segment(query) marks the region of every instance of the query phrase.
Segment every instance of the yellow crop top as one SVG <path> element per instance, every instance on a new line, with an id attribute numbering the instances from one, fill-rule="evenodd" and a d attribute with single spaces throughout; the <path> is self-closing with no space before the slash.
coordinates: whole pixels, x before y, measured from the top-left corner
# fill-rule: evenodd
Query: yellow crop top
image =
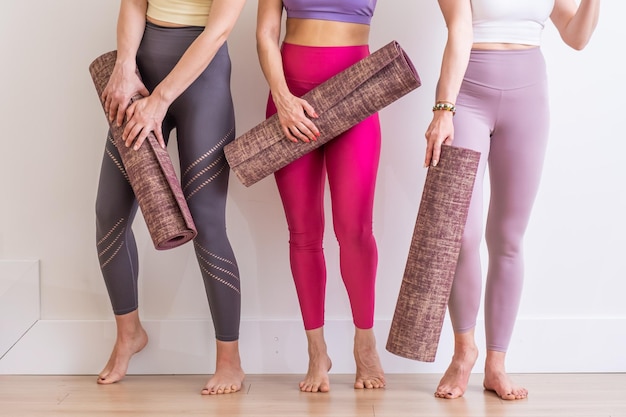
<path id="1" fill-rule="evenodd" d="M 157 20 L 183 25 L 194 26 L 206 26 L 206 24 L 213 0 L 148 0 L 147 16 Z"/>

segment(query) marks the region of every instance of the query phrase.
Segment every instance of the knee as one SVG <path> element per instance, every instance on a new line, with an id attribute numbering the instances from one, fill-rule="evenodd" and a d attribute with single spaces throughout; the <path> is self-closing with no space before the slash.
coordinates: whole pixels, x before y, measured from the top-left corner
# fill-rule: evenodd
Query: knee
<path id="1" fill-rule="evenodd" d="M 479 228 L 466 225 L 461 240 L 461 246 L 463 251 L 472 251 L 479 252 L 480 246 L 482 239 L 482 230 Z"/>
<path id="2" fill-rule="evenodd" d="M 500 256 L 512 258 L 518 256 L 522 249 L 522 235 L 515 233 L 507 233 L 504 231 L 489 231 L 486 235 L 486 239 L 487 247 L 491 256 Z"/>
<path id="3" fill-rule="evenodd" d="M 125 225 L 128 221 L 123 215 L 117 206 L 108 202 L 98 199 L 96 202 L 95 210 L 97 230 L 98 236 L 107 233 L 111 230 Z"/>
<path id="4" fill-rule="evenodd" d="M 343 223 L 345 224 L 335 225 L 334 230 L 340 247 L 353 246 L 359 247 L 370 242 L 373 237 L 373 231 L 372 224 L 351 224 Z"/>
<path id="5" fill-rule="evenodd" d="M 290 230 L 289 234 L 290 236 L 289 243 L 291 248 L 294 249 L 304 251 L 318 251 L 322 250 L 323 242 L 323 230 L 319 229 L 311 229 L 309 230 L 300 230 L 298 231 Z"/>

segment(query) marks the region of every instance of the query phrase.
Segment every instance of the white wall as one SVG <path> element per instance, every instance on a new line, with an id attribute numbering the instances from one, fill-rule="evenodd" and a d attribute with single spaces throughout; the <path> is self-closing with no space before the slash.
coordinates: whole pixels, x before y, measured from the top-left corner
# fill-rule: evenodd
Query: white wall
<path id="1" fill-rule="evenodd" d="M 0 373 L 97 373 L 107 357 L 114 337 L 112 315 L 94 249 L 94 204 L 106 124 L 86 67 L 98 55 L 114 48 L 118 2 L 103 0 L 4 0 L 0 8 L 1 94 L 2 135 L 0 153 L 0 306 L 20 305 L 40 320 L 26 322 L 20 309 L 6 308 L 0 324 L 0 353 Z M 548 62 L 552 108 L 552 132 L 543 181 L 526 239 L 526 287 L 510 355 L 509 369 L 518 372 L 626 372 L 626 317 L 624 260 L 626 244 L 625 144 L 620 124 L 625 93 L 623 51 L 626 28 L 619 19 L 626 11 L 624 2 L 604 2 L 600 24 L 589 47 L 580 53 L 567 49 L 550 23 L 544 34 L 544 53 Z M 375 230 L 380 252 L 376 316 L 378 341 L 382 352 L 396 301 L 425 174 L 421 161 L 446 30 L 435 1 L 380 0 L 372 29 L 372 51 L 396 38 L 410 55 L 422 78 L 423 86 L 381 112 L 384 141 L 375 208 Z M 243 294 L 242 353 L 247 372 L 303 372 L 306 368 L 305 343 L 288 263 L 286 226 L 273 178 L 268 178 L 247 189 L 232 176 L 227 216 L 229 233 L 239 262 Z M 166 252 L 155 252 L 140 215 L 134 223 L 140 252 L 140 311 L 151 337 L 151 345 L 134 360 L 130 372 L 211 373 L 213 336 L 200 274 L 190 245 Z M 233 68 L 233 87 L 239 135 L 263 120 L 267 89 L 257 62 L 254 35 L 256 1 L 249 1 L 229 42 Z M 337 373 L 352 371 L 350 312 L 338 272 L 337 246 L 329 223 L 326 243 L 329 277 L 327 308 L 329 345 Z M 438 372 L 445 368 L 450 354 L 450 331 L 447 323 L 435 364 L 412 362 L 381 352 L 387 372 Z M 32 289 L 33 264 L 39 275 L 40 307 L 20 302 L 21 285 Z"/>

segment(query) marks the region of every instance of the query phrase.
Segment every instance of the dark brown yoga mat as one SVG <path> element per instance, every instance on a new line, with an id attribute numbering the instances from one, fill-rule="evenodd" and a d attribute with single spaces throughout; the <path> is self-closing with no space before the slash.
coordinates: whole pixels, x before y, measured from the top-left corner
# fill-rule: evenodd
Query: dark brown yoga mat
<path id="1" fill-rule="evenodd" d="M 386 347 L 389 352 L 406 358 L 427 362 L 434 362 L 461 245 L 461 240 L 465 225 L 480 157 L 480 153 L 472 150 L 443 145 L 439 164 L 428 169 L 403 279 Z"/>
<path id="2" fill-rule="evenodd" d="M 161 250 L 170 249 L 181 245 L 193 239 L 197 233 L 196 229 L 173 166 L 166 150 L 161 148 L 152 132 L 141 147 L 136 151 L 125 146 L 122 137 L 125 124 L 118 128 L 115 123 L 109 123 L 111 136 L 119 152 L 130 183 L 134 192 L 156 249 Z M 102 93 L 111 75 L 116 59 L 116 51 L 111 51 L 98 57 L 90 64 L 89 69 L 92 78 L 100 101 L 104 109 L 104 104 L 101 99 Z M 142 98 L 138 94 L 131 101 Z"/>
<path id="3" fill-rule="evenodd" d="M 229 144 L 224 149 L 228 162 L 240 181 L 246 186 L 250 186 L 305 154 L 322 145 L 383 108 L 420 86 L 421 82 L 418 74 L 409 58 L 397 42 L 393 41 L 388 44 L 310 91 L 303 96 L 313 107 L 319 116 L 314 122 L 322 134 L 316 141 L 294 143 L 287 139 L 281 129 L 278 116 L 275 114 L 239 137 Z"/>

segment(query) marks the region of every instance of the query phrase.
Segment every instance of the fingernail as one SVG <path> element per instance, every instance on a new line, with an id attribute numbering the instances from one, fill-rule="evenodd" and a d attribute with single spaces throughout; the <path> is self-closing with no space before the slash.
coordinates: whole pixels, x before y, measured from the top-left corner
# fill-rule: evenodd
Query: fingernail
<path id="1" fill-rule="evenodd" d="M 436 167 L 438 163 L 437 159 L 436 161 L 435 159 L 433 162 L 433 167 Z"/>

